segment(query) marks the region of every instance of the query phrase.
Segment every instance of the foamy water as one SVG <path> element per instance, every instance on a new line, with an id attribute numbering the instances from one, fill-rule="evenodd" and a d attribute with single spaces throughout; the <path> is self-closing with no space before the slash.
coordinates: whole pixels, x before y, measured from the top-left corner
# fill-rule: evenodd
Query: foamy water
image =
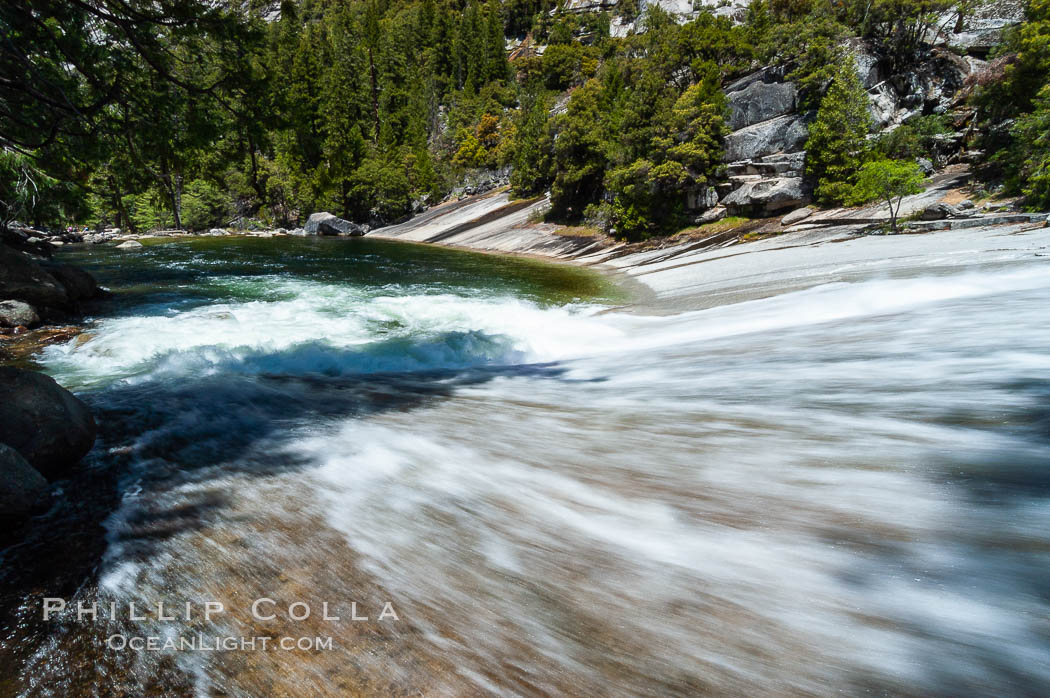
<path id="1" fill-rule="evenodd" d="M 384 600 L 399 610 L 398 622 L 307 625 L 336 639 L 333 651 L 295 654 L 185 653 L 116 663 L 121 682 L 215 694 L 631 695 L 901 693 L 920 695 L 1038 693 L 1050 686 L 1048 607 L 1050 381 L 1050 276 L 1043 265 L 1017 264 L 992 269 L 828 285 L 752 302 L 663 318 L 610 314 L 588 300 L 554 303 L 505 292 L 418 283 L 376 288 L 288 274 L 208 279 L 214 301 L 102 319 L 87 342 L 48 349 L 43 361 L 59 379 L 79 387 L 121 426 L 103 445 L 120 460 L 121 503 L 107 517 L 108 544 L 91 597 L 144 601 L 219 596 L 230 604 L 264 595 L 288 601 L 357 600 L 376 611 Z M 69 647 L 56 640 L 30 662 L 38 688 L 67 680 Z M 142 632 L 177 634 L 201 624 L 139 622 Z M 244 632 L 240 617 L 217 620 L 214 630 Z M 304 629 L 278 620 L 280 633 Z"/>

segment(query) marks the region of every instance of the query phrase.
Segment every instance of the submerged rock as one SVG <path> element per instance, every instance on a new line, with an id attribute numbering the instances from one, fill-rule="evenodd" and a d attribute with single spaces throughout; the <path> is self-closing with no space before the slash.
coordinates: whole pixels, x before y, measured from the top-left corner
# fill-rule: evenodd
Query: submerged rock
<path id="1" fill-rule="evenodd" d="M 32 306 L 24 302 L 15 300 L 0 301 L 0 326 L 7 327 L 31 326 L 40 322 L 40 318 Z"/>
<path id="2" fill-rule="evenodd" d="M 89 451 L 95 441 L 97 428 L 92 414 L 87 405 L 46 375 L 11 367 L 0 367 L 0 393 L 4 398 L 0 403 L 0 442 L 12 447 L 46 478 L 55 479 L 74 465 Z"/>
<path id="3" fill-rule="evenodd" d="M 0 442 L 0 522 L 16 521 L 25 518 L 30 514 L 48 490 L 47 480 L 35 469 L 14 449 Z"/>
<path id="4" fill-rule="evenodd" d="M 362 227 L 352 222 L 342 219 L 327 212 L 320 212 L 311 214 L 304 228 L 305 235 L 334 235 L 357 236 L 363 235 L 365 231 Z"/>
<path id="5" fill-rule="evenodd" d="M 135 240 L 129 240 L 118 245 L 117 244 L 117 249 L 140 249 L 144 247 L 139 241 Z"/>

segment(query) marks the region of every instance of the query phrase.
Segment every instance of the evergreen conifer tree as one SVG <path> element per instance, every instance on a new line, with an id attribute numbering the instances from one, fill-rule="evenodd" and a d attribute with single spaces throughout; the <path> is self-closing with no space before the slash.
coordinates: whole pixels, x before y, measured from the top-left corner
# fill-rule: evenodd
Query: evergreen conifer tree
<path id="1" fill-rule="evenodd" d="M 847 55 L 837 68 L 831 84 L 820 104 L 816 119 L 809 127 L 809 137 L 806 144 L 806 173 L 816 182 L 816 196 L 823 204 L 844 203 L 849 197 L 857 173 L 865 161 L 868 150 L 867 137 L 872 127 L 872 119 L 867 96 L 859 79 L 853 59 Z"/>

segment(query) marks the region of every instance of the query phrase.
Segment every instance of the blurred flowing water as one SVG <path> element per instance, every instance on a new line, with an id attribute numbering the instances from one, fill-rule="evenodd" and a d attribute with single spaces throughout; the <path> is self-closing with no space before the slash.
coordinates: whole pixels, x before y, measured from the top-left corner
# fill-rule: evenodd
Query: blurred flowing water
<path id="1" fill-rule="evenodd" d="M 94 503 L 48 515 L 85 536 L 101 531 L 98 559 L 61 594 L 41 583 L 18 582 L 18 551 L 5 553 L 3 582 L 16 613 L 0 649 L 0 689 L 22 695 L 824 695 L 863 692 L 918 695 L 1037 694 L 1050 690 L 1050 322 L 1050 277 L 1044 265 L 1022 260 L 951 270 L 926 268 L 668 317 L 601 312 L 624 299 L 602 278 L 578 269 L 394 243 L 281 239 L 152 244 L 139 255 L 94 249 L 68 255 L 94 269 L 117 294 L 112 315 L 98 318 L 85 339 L 49 348 L 39 359 L 47 371 L 93 404 L 104 430 L 84 476 L 66 486 Z M 105 638 L 117 632 L 140 635 L 331 636 L 334 648 L 303 651 L 134 652 L 108 649 Z M 222 601 L 229 611 L 212 620 L 40 621 L 40 598 L 59 595 L 106 604 Z M 250 603 L 261 596 L 277 600 L 275 620 L 252 619 Z M 24 548 L 61 559 L 73 546 L 39 541 Z M 311 618 L 293 622 L 285 611 L 296 600 L 312 605 Z M 322 601 L 341 611 L 339 622 L 320 618 Z M 351 601 L 369 621 L 349 621 Z M 398 620 L 376 618 L 389 601 Z"/>

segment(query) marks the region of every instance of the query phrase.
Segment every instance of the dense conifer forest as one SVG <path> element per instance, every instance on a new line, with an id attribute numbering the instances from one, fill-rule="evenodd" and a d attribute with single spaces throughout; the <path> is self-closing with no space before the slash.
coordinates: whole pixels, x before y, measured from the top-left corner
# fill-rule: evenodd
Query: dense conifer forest
<path id="1" fill-rule="evenodd" d="M 689 200 L 725 176 L 726 85 L 762 67 L 771 67 L 798 86 L 798 108 L 811 114 L 805 173 L 820 203 L 855 203 L 868 191 L 854 181 L 864 163 L 882 160 L 910 162 L 928 155 L 939 135 L 956 127 L 945 114 L 923 114 L 880 134 L 869 120 L 850 47 L 860 39 L 895 73 L 904 74 L 928 52 L 928 43 L 944 23 L 963 23 L 982 6 L 972 0 L 756 0 L 734 18 L 707 8 L 685 23 L 654 3 L 558 4 L 545 0 L 305 0 L 193 3 L 174 0 L 15 0 L 0 7 L 0 134 L 2 218 L 42 224 L 198 229 L 242 219 L 292 227 L 319 209 L 372 225 L 395 221 L 484 180 L 508 183 L 516 197 L 551 195 L 550 220 L 589 224 L 630 240 L 671 232 L 691 223 Z M 987 69 L 966 97 L 972 116 L 966 143 L 981 155 L 980 173 L 1039 207 L 1050 205 L 1050 0 L 1029 0 L 1022 23 L 1004 31 Z"/>

